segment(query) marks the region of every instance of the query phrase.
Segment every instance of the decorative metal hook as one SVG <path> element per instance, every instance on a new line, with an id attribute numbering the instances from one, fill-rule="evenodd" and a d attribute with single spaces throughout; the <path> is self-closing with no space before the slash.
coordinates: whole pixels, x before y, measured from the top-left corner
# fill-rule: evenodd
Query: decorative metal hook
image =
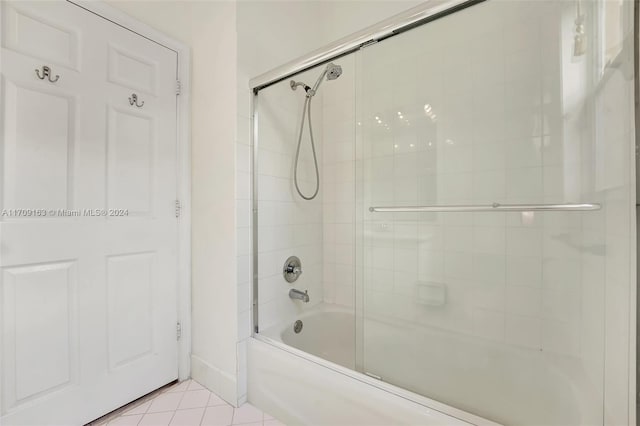
<path id="1" fill-rule="evenodd" d="M 138 101 L 138 97 L 137 94 L 133 93 L 129 98 L 129 102 L 132 106 L 134 105 L 138 107 L 139 108 L 143 106 L 144 105 L 144 101 L 142 101 L 139 105 Z"/>
<path id="2" fill-rule="evenodd" d="M 35 71 L 38 78 L 42 80 L 43 80 L 48 77 L 49 82 L 54 83 L 58 81 L 60 77 L 59 75 L 56 75 L 54 80 L 52 77 L 51 68 L 43 65 L 42 68 L 42 75 L 40 75 L 40 70 L 36 69 Z"/>

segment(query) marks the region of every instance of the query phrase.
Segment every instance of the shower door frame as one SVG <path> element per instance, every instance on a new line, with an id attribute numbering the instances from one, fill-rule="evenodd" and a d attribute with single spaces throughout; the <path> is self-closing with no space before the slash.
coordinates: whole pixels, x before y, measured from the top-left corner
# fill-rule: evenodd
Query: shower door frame
<path id="1" fill-rule="evenodd" d="M 477 425 L 496 425 L 496 423 L 397 386 L 374 378 L 354 370 L 341 366 L 268 337 L 259 333 L 258 222 L 259 201 L 258 195 L 259 105 L 259 92 L 263 89 L 314 67 L 356 52 L 362 48 L 394 36 L 488 0 L 431 0 L 350 35 L 299 58 L 284 64 L 270 71 L 250 79 L 249 84 L 252 93 L 251 100 L 251 194 L 252 296 L 252 333 L 251 337 L 322 366 L 426 407 Z M 629 424 L 636 424 L 636 353 L 637 306 L 636 299 L 638 297 L 636 269 L 632 264 L 630 282 L 636 282 L 636 286 L 631 286 L 629 320 L 630 324 L 628 340 L 629 348 L 627 373 L 629 377 L 628 410 Z M 638 11 L 640 7 L 638 0 L 624 0 L 633 1 L 634 15 L 633 22 L 635 106 L 635 119 L 634 139 L 637 145 L 640 141 L 637 129 L 640 122 L 640 80 L 638 68 L 640 40 L 638 25 Z M 607 402 L 613 398 L 605 385 L 602 401 L 606 412 Z M 630 243 L 635 249 L 638 258 L 637 245 L 640 230 L 636 229 L 636 240 Z M 603 420 L 603 426 L 613 426 L 608 421 L 605 413 Z M 640 183 L 640 172 L 636 166 L 636 181 Z M 607 369 L 606 363 L 602 368 L 606 383 Z M 640 191 L 640 187 L 636 186 L 636 191 Z M 635 267 L 640 265 L 637 261 Z"/>

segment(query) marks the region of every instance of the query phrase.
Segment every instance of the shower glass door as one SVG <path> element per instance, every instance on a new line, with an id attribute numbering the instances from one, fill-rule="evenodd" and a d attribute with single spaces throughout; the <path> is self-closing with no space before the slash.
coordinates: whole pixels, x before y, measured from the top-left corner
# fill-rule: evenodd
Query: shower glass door
<path id="1" fill-rule="evenodd" d="M 610 402 L 605 392 L 622 392 L 624 385 L 610 366 L 623 365 L 629 355 L 612 349 L 628 332 L 633 193 L 633 80 L 632 3 L 623 1 L 491 1 L 483 2 L 360 50 L 356 55 L 356 207 L 357 365 L 363 372 L 431 399 L 500 423 L 526 425 L 578 425 L 616 423 L 627 407 Z M 446 211 L 374 211 L 380 207 L 417 207 L 444 207 Z M 494 203 L 514 208 L 508 212 Z"/>

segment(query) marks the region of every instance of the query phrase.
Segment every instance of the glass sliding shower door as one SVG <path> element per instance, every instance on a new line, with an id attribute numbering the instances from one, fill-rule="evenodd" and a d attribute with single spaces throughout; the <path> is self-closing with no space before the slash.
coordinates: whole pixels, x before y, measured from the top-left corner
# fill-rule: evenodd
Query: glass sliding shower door
<path id="1" fill-rule="evenodd" d="M 615 1 L 486 1 L 363 49 L 357 53 L 357 199 L 356 278 L 359 303 L 358 365 L 363 372 L 424 396 L 503 424 L 536 425 L 573 425 L 602 424 L 615 409 L 605 399 L 605 367 L 623 356 L 606 349 L 614 334 L 629 332 L 623 318 L 628 309 L 632 195 L 633 97 L 632 2 Z M 621 320 L 610 318 L 618 308 Z"/>

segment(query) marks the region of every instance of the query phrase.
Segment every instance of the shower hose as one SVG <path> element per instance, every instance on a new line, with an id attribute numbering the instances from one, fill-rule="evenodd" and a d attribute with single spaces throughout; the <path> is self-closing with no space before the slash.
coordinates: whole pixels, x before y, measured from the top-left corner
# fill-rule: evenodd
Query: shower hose
<path id="1" fill-rule="evenodd" d="M 319 178 L 319 172 L 314 140 L 311 116 L 311 104 L 312 96 L 307 95 L 305 98 L 305 102 L 303 108 L 303 112 L 298 137 L 295 159 L 294 174 L 294 182 L 296 190 L 301 197 L 306 200 L 313 200 L 318 194 L 320 185 Z M 315 190 L 311 196 L 304 195 L 299 186 L 298 179 L 298 170 L 299 158 L 305 121 L 305 113 L 307 118 L 309 130 L 311 147 L 313 155 L 316 179 L 316 183 Z"/>

